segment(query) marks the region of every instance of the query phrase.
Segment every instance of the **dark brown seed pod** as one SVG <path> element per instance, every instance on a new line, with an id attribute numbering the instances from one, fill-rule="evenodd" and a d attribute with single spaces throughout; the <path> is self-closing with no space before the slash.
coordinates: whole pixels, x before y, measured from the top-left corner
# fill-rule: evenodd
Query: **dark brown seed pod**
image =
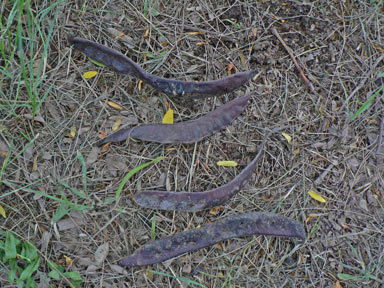
<path id="1" fill-rule="evenodd" d="M 76 37 L 72 37 L 67 40 L 74 48 L 82 52 L 87 56 L 105 65 L 112 70 L 122 74 L 127 74 L 135 77 L 143 80 L 146 76 L 146 72 L 138 65 L 129 58 L 123 54 L 115 50 L 108 47 L 92 41 L 85 39 Z"/>
<path id="2" fill-rule="evenodd" d="M 161 239 L 150 242 L 144 245 L 129 256 L 122 259 L 121 264 L 128 267 L 137 266 L 150 265 L 161 262 L 180 255 L 189 252 L 213 245 L 217 243 L 231 238 L 255 235 L 264 235 L 290 237 L 295 237 L 305 241 L 306 235 L 304 228 L 301 224 L 296 221 L 289 218 L 273 214 L 263 213 L 249 213 L 245 214 L 230 216 L 222 220 L 205 225 L 197 229 L 193 229 L 186 231 Z"/>
<path id="3" fill-rule="evenodd" d="M 167 94 L 190 97 L 193 98 L 201 98 L 215 96 L 231 92 L 246 83 L 255 76 L 256 72 L 252 71 L 241 72 L 218 80 L 202 82 L 186 81 L 182 81 L 163 78 L 147 73 L 147 72 L 129 58 L 121 53 L 115 50 L 92 41 L 77 37 L 72 37 L 67 40 L 76 49 L 82 52 L 91 58 L 105 65 L 109 68 L 119 73 L 131 75 L 147 83 L 153 87 Z"/>
<path id="4" fill-rule="evenodd" d="M 270 134 L 283 128 L 278 128 L 268 133 L 264 138 L 257 154 L 253 160 L 231 181 L 224 185 L 214 189 L 202 192 L 179 192 L 157 191 L 144 191 L 135 195 L 134 199 L 138 205 L 146 208 L 164 210 L 198 211 L 203 210 L 210 209 L 217 206 L 222 205 L 239 192 L 245 183 L 251 176 L 256 167 L 256 165 L 264 150 L 265 143 Z"/>
<path id="5" fill-rule="evenodd" d="M 236 118 L 243 112 L 251 94 L 237 98 L 223 105 L 217 109 L 196 120 L 181 122 L 170 125 L 171 124 L 151 124 L 143 125 L 132 128 L 122 129 L 107 137 L 101 140 L 97 144 L 97 146 L 101 146 L 108 142 L 120 142 L 130 137 L 139 139 L 144 141 L 148 141 L 162 143 L 192 143 L 197 142 L 208 136 L 212 135 L 216 132 L 225 128 Z"/>

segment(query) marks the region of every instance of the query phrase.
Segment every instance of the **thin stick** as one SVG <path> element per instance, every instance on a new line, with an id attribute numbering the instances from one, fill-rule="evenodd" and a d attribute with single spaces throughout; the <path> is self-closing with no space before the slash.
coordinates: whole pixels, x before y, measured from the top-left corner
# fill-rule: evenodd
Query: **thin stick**
<path id="1" fill-rule="evenodd" d="M 298 63 L 294 54 L 292 50 L 285 42 L 274 27 L 272 29 L 271 27 L 271 32 L 275 35 L 287 51 L 295 65 L 302 79 L 305 83 L 310 89 L 311 91 L 315 93 L 315 92 L 314 88 L 312 84 L 305 75 L 303 71 Z"/>
<path id="2" fill-rule="evenodd" d="M 378 141 L 378 147 L 377 145 L 376 155 L 378 155 L 380 153 L 382 141 L 383 132 L 384 124 L 384 114 L 383 116 L 380 123 L 380 129 Z"/>

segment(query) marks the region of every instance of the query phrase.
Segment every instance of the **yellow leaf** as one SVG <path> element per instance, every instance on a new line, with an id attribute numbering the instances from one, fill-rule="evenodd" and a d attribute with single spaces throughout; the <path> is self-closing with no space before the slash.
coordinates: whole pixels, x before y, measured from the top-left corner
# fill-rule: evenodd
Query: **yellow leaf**
<path id="1" fill-rule="evenodd" d="M 149 265 L 148 265 L 145 273 L 148 279 L 150 279 L 152 282 L 154 279 L 154 274 L 151 269 L 152 267 Z"/>
<path id="2" fill-rule="evenodd" d="M 164 124 L 173 124 L 174 122 L 174 111 L 172 109 L 168 109 L 168 110 L 164 116 L 162 122 Z"/>
<path id="3" fill-rule="evenodd" d="M 34 157 L 33 161 L 32 172 L 33 172 L 37 171 L 38 166 L 37 163 L 38 155 L 37 153 Z"/>
<path id="4" fill-rule="evenodd" d="M 76 131 L 77 131 L 76 127 L 72 126 L 70 129 L 69 136 L 70 138 L 74 138 L 76 135 Z"/>
<path id="5" fill-rule="evenodd" d="M 90 79 L 96 76 L 98 73 L 97 71 L 88 71 L 84 73 L 83 76 L 85 79 Z"/>
<path id="6" fill-rule="evenodd" d="M 292 139 L 292 137 L 288 134 L 284 132 L 282 132 L 282 134 L 286 139 L 289 144 L 291 143 Z"/>
<path id="7" fill-rule="evenodd" d="M 218 161 L 217 164 L 218 166 L 231 167 L 236 167 L 238 165 L 237 162 L 233 161 Z"/>
<path id="8" fill-rule="evenodd" d="M 142 89 L 143 81 L 142 80 L 139 80 L 138 85 L 138 90 L 140 93 Z"/>
<path id="9" fill-rule="evenodd" d="M 314 199 L 320 202 L 325 203 L 326 201 L 322 196 L 313 190 L 309 190 L 311 191 L 308 191 L 308 194 Z"/>
<path id="10" fill-rule="evenodd" d="M 118 129 L 120 126 L 122 121 L 121 118 L 118 118 L 115 122 L 112 127 L 112 131 L 114 131 L 118 130 Z"/>
<path id="11" fill-rule="evenodd" d="M 6 217 L 6 213 L 4 208 L 2 208 L 4 207 L 0 205 L 0 215 L 2 215 L 5 219 Z"/>
<path id="12" fill-rule="evenodd" d="M 113 108 L 117 110 L 124 110 L 124 108 L 120 105 L 111 101 L 106 101 L 107 104 Z"/>
<path id="13" fill-rule="evenodd" d="M 65 255 L 64 256 L 66 265 L 69 267 L 73 266 L 72 265 L 72 259 L 69 257 Z"/>

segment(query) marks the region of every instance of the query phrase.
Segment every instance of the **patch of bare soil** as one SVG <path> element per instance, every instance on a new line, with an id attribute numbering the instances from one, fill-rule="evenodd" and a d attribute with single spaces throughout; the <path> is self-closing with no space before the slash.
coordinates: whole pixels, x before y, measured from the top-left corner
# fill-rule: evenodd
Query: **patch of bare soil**
<path id="1" fill-rule="evenodd" d="M 65 265 L 65 256 L 73 260 L 68 270 L 80 272 L 86 287 L 194 287 L 179 277 L 184 277 L 209 287 L 380 287 L 384 284 L 384 213 L 383 147 L 378 147 L 381 120 L 384 116 L 383 92 L 379 92 L 368 108 L 351 121 L 351 117 L 383 84 L 384 56 L 383 1 L 205 1 L 84 1 L 84 7 L 71 1 L 61 3 L 52 40 L 44 85 L 53 85 L 39 111 L 42 121 L 32 121 L 20 116 L 31 112 L 20 106 L 13 116 L 3 111 L 2 136 L 20 156 L 8 167 L 3 179 L 9 182 L 0 187 L 1 194 L 16 191 L 0 199 L 0 203 L 8 209 L 8 217 L 0 224 L 34 243 L 46 259 Z M 259 236 L 235 239 L 155 265 L 151 269 L 174 277 L 155 274 L 143 267 L 124 269 L 118 261 L 155 237 L 157 239 L 235 214 L 254 211 L 272 212 L 295 219 L 305 225 L 308 240 L 301 246 L 289 239 Z M 258 70 L 256 78 L 244 87 L 221 97 L 190 101 L 167 96 L 131 78 L 97 66 L 80 53 L 69 47 L 66 40 L 71 35 L 92 40 L 123 52 L 147 71 L 162 77 L 184 80 L 206 81 L 226 77 L 229 64 L 234 66 L 233 72 Z M 95 146 L 100 133 L 109 135 L 116 120 L 121 119 L 123 126 L 160 122 L 169 104 L 175 111 L 175 122 L 196 119 L 225 103 L 250 91 L 255 92 L 244 113 L 226 129 L 198 143 L 189 145 L 163 145 L 131 140 L 102 149 Z M 144 189 L 160 189 L 174 191 L 204 191 L 227 183 L 254 158 L 263 135 L 274 128 L 289 125 L 284 131 L 292 137 L 290 144 L 279 132 L 267 141 L 264 155 L 251 179 L 238 195 L 219 210 L 192 213 L 155 211 L 138 207 L 131 197 Z M 71 212 L 54 224 L 53 218 L 61 202 L 32 192 L 31 189 L 62 199 L 64 194 L 72 203 L 94 208 Z M 166 156 L 164 160 L 137 173 L 127 182 L 117 203 L 107 201 L 115 196 L 122 179 L 130 170 L 159 156 Z M 286 49 L 270 30 L 274 27 L 292 50 L 301 68 L 314 87 L 312 92 L 302 79 Z M 218 160 L 234 160 L 240 164 L 236 169 L 216 166 Z M 28 130 L 39 135 L 32 146 L 26 147 Z M 319 202 L 308 196 L 311 189 L 326 198 L 326 203 Z M 94 79 L 84 79 L 81 74 L 93 70 L 100 72 Z M 88 193 L 89 197 L 81 198 L 68 187 Z M 107 101 L 122 105 L 123 110 L 114 109 Z M 40 12 L 50 4 L 43 2 L 35 9 Z M 49 272 L 43 260 L 40 269 L 43 274 Z"/>

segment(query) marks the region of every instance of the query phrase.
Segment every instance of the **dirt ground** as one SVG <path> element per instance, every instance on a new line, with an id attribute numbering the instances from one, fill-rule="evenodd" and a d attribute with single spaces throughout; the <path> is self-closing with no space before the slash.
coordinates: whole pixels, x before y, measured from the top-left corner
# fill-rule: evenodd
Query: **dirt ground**
<path id="1" fill-rule="evenodd" d="M 13 232 L 34 244 L 40 252 L 41 262 L 35 278 L 40 287 L 68 287 L 66 280 L 57 281 L 49 278 L 47 260 L 62 265 L 66 270 L 80 272 L 83 287 L 384 287 L 384 147 L 379 147 L 384 115 L 383 95 L 384 75 L 384 16 L 383 1 L 215 1 L 32 1 L 32 10 L 36 17 L 44 15 L 41 32 L 37 30 L 32 60 L 44 64 L 44 72 L 39 80 L 39 108 L 34 122 L 17 53 L 8 70 L 14 77 L 1 73 L 0 148 L 3 157 L 12 156 L 1 176 L 0 203 L 8 215 L 0 220 L 0 230 Z M 147 242 L 203 225 L 230 215 L 256 211 L 277 213 L 297 220 L 305 226 L 308 238 L 303 245 L 293 239 L 259 236 L 233 239 L 150 267 L 123 268 L 118 261 Z M 98 66 L 67 44 L 68 36 L 78 36 L 106 45 L 124 53 L 147 71 L 159 76 L 173 79 L 204 81 L 218 79 L 232 73 L 250 70 L 259 72 L 251 82 L 231 93 L 219 97 L 188 101 L 168 96 L 135 79 Z M 248 92 L 254 93 L 244 113 L 226 129 L 195 144 L 167 145 L 131 140 L 101 148 L 94 146 L 100 135 L 109 135 L 118 118 L 123 126 L 161 122 L 168 105 L 175 110 L 175 122 L 196 119 L 225 103 Z M 234 178 L 255 156 L 263 136 L 272 128 L 288 126 L 282 131 L 291 137 L 290 141 L 280 133 L 275 133 L 267 142 L 264 153 L 252 178 L 240 193 L 219 209 L 194 213 L 156 211 L 140 208 L 131 197 L 144 189 L 187 191 L 202 191 L 220 186 Z M 118 201 L 112 201 L 124 176 L 134 168 L 159 156 L 165 159 L 136 173 L 126 183 Z M 287 50 L 272 32 L 274 27 L 293 52 L 300 66 L 314 88 L 310 89 L 303 80 Z M 4 1 L 0 6 L 4 26 L 12 8 L 12 1 Z M 50 26 L 52 30 L 47 57 L 43 58 L 41 36 L 48 35 Z M 58 217 L 61 202 L 57 199 L 66 199 L 73 205 L 62 218 Z M 8 287 L 7 265 L 2 264 L 0 272 L 0 287 Z M 235 168 L 216 166 L 218 160 L 235 160 L 239 165 Z M 307 193 L 316 190 L 327 202 L 318 202 Z M 97 77 L 84 79 L 83 72 L 97 70 Z M 111 105 L 111 101 L 121 106 L 122 111 Z"/>

